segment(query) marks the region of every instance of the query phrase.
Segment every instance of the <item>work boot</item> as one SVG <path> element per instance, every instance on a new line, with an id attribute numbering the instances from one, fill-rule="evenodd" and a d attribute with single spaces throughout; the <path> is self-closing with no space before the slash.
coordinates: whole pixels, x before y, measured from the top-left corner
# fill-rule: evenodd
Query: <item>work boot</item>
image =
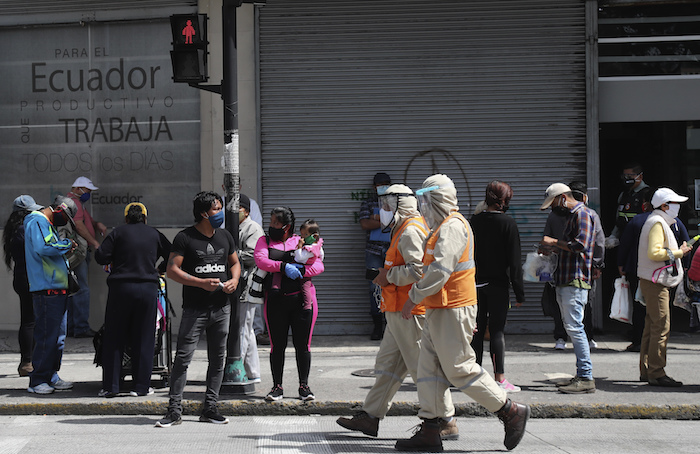
<path id="1" fill-rule="evenodd" d="M 363 411 L 361 411 L 351 418 L 341 417 L 337 419 L 336 423 L 347 429 L 361 432 L 366 435 L 377 437 L 378 431 L 379 419 L 371 416 Z"/>
<path id="2" fill-rule="evenodd" d="M 504 423 L 505 432 L 504 445 L 508 450 L 512 450 L 519 444 L 525 433 L 525 429 L 527 421 L 530 415 L 530 406 L 522 404 L 516 403 L 508 399 L 503 407 L 497 411 L 497 416 Z"/>
<path id="3" fill-rule="evenodd" d="M 415 433 L 412 438 L 405 440 L 398 440 L 395 446 L 395 450 L 404 451 L 443 452 L 442 441 L 440 435 L 440 426 L 439 419 L 424 420 L 422 424 L 415 427 L 421 427 Z"/>
<path id="4" fill-rule="evenodd" d="M 441 418 L 439 420 L 440 432 L 440 436 L 442 440 L 457 440 L 459 437 L 459 432 L 458 428 L 456 424 L 456 418 L 452 417 L 449 421 Z"/>

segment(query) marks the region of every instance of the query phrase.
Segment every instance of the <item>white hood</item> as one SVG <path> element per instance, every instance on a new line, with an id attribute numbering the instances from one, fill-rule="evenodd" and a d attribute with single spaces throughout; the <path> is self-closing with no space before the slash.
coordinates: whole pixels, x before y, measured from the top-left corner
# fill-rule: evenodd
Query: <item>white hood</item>
<path id="1" fill-rule="evenodd" d="M 459 210 L 456 189 L 452 180 L 447 176 L 443 174 L 436 174 L 426 179 L 423 184 L 422 188 L 428 188 L 438 186 L 437 189 L 427 192 L 425 195 L 429 197 L 432 216 L 425 216 L 427 221 L 432 229 L 436 227 L 453 212 Z"/>

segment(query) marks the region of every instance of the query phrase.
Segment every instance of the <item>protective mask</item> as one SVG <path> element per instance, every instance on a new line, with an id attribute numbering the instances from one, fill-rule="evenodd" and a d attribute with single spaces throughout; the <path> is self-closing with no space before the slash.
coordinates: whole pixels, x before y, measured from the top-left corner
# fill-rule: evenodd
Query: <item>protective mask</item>
<path id="1" fill-rule="evenodd" d="M 387 190 L 389 187 L 389 185 L 384 185 L 382 186 L 378 186 L 376 189 L 378 195 L 380 196 L 384 194 Z"/>
<path id="2" fill-rule="evenodd" d="M 91 193 L 87 192 L 84 192 L 79 198 L 79 200 L 83 203 L 87 202 L 90 199 Z"/>
<path id="3" fill-rule="evenodd" d="M 379 213 L 381 226 L 384 228 L 389 227 L 394 220 L 394 213 L 395 212 L 382 209 L 380 209 Z"/>
<path id="4" fill-rule="evenodd" d="M 243 211 L 239 211 L 239 224 L 241 223 L 245 220 L 246 216 L 244 212 Z"/>
<path id="5" fill-rule="evenodd" d="M 213 215 L 207 217 L 210 223 L 213 228 L 217 228 L 221 226 L 224 222 L 225 218 L 224 210 L 220 210 L 220 211 Z"/>
<path id="6" fill-rule="evenodd" d="M 676 203 L 669 203 L 668 205 L 669 207 L 667 211 L 666 209 L 666 214 L 672 218 L 674 219 L 679 216 L 680 208 L 680 204 Z"/>
<path id="7" fill-rule="evenodd" d="M 312 234 L 304 238 L 304 244 L 307 245 L 311 245 L 317 241 L 317 237 L 316 234 Z"/>
<path id="8" fill-rule="evenodd" d="M 631 188 L 636 182 L 636 180 L 637 176 L 631 178 L 623 175 L 622 178 L 623 184 L 625 187 L 626 188 Z"/>
<path id="9" fill-rule="evenodd" d="M 282 241 L 285 233 L 284 228 L 279 228 L 269 227 L 268 230 L 268 234 L 271 240 L 276 241 Z"/>
<path id="10" fill-rule="evenodd" d="M 53 214 L 53 225 L 57 227 L 65 226 L 68 222 L 68 218 L 64 212 L 62 211 L 54 211 Z"/>

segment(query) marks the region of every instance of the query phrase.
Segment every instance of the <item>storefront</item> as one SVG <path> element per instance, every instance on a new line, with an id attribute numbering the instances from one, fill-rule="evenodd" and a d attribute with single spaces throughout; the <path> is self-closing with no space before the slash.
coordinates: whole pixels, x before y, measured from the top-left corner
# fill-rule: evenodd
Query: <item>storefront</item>
<path id="1" fill-rule="evenodd" d="M 461 212 L 469 217 L 491 179 L 509 182 L 516 192 L 509 212 L 519 224 L 524 257 L 541 237 L 546 215 L 539 210 L 545 188 L 555 181 L 587 180 L 596 208 L 598 189 L 597 116 L 589 106 L 593 97 L 594 30 L 588 27 L 595 2 L 568 0 L 443 1 L 430 3 L 415 0 L 329 1 L 315 0 L 269 0 L 258 5 L 244 4 L 239 10 L 238 76 L 241 168 L 244 190 L 258 199 L 265 214 L 276 205 L 290 205 L 299 223 L 308 217 L 318 220 L 326 244 L 326 272 L 316 279 L 320 305 L 318 334 L 364 333 L 369 329 L 368 284 L 364 277 L 364 236 L 357 219 L 360 203 L 367 196 L 374 173 L 382 171 L 415 189 L 432 173 L 447 173 L 457 184 Z M 191 222 L 187 203 L 199 188 L 220 189 L 221 173 L 217 126 L 221 119 L 218 97 L 170 82 L 168 15 L 197 11 L 197 2 L 152 1 L 138 11 L 102 2 L 98 11 L 89 1 L 66 11 L 53 0 L 1 11 L 0 34 L 17 45 L 1 65 L 14 81 L 3 88 L 3 162 L 14 174 L 0 188 L 0 202 L 7 208 L 17 191 L 36 193 L 41 200 L 64 191 L 78 172 L 92 177 L 102 187 L 92 212 L 112 226 L 121 222 L 113 206 L 138 196 L 154 213 L 155 225 L 182 226 Z M 508 330 L 539 332 L 550 330 L 551 320 L 543 317 L 540 305 L 541 284 L 527 284 L 525 307 L 512 310 Z M 210 61 L 218 67 L 216 25 L 221 4 L 201 1 L 199 11 L 210 15 Z M 21 142 L 26 130 L 30 142 Z"/>
<path id="2" fill-rule="evenodd" d="M 600 127 L 601 191 L 608 195 L 601 200 L 602 216 L 608 235 L 613 227 L 617 196 L 621 189 L 619 174 L 626 163 L 636 161 L 644 167 L 644 181 L 654 187 L 665 186 L 690 197 L 690 201 L 683 205 L 680 216 L 692 236 L 698 233 L 698 211 L 700 207 L 700 160 L 698 154 L 700 147 L 700 106 L 697 101 L 700 97 L 700 4 L 696 2 L 624 2 L 609 1 L 601 3 L 599 18 Z"/>

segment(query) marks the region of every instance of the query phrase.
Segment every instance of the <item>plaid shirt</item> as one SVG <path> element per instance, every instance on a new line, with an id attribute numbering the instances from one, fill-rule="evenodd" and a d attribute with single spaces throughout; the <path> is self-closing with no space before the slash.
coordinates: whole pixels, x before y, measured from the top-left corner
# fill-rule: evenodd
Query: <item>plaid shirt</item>
<path id="1" fill-rule="evenodd" d="M 572 252 L 565 250 L 559 252 L 558 266 L 555 278 L 555 284 L 559 286 L 564 285 L 574 285 L 574 281 L 579 280 L 582 284 L 591 286 L 591 272 L 593 253 L 595 242 L 595 223 L 592 211 L 579 201 L 573 208 L 565 226 L 563 240 L 567 242 L 568 247 Z"/>

